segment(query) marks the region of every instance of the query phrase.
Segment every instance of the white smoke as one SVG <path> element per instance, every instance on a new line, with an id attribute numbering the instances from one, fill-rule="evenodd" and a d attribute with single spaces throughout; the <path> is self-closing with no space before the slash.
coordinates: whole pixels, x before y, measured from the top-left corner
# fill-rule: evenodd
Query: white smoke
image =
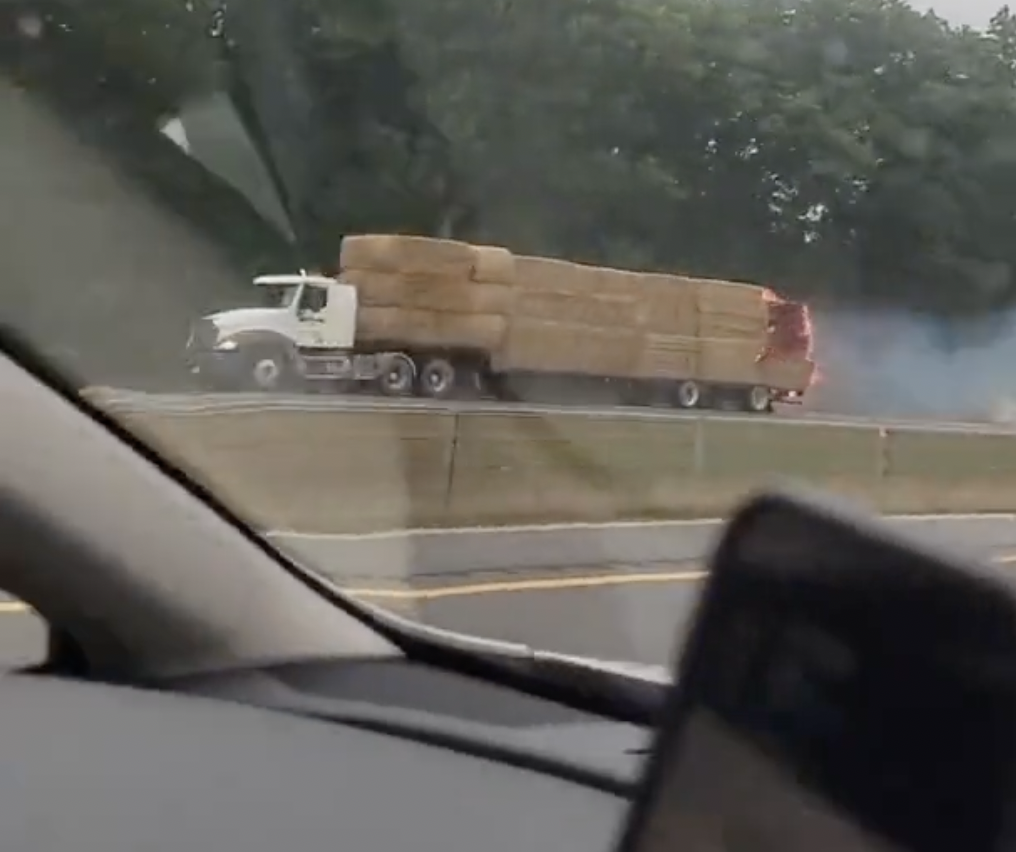
<path id="1" fill-rule="evenodd" d="M 806 403 L 810 409 L 866 416 L 1016 422 L 1016 312 L 992 317 L 990 321 L 952 323 L 912 313 L 815 312 L 816 355 L 823 376 Z"/>

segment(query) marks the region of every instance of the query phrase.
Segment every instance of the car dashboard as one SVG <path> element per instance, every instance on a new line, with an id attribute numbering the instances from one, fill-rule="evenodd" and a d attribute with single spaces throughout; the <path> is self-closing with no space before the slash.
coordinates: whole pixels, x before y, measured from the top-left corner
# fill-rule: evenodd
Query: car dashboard
<path id="1" fill-rule="evenodd" d="M 515 852 L 519 849 L 609 850 L 628 805 L 627 787 L 638 772 L 647 731 L 609 724 L 477 682 L 400 663 L 381 661 L 354 665 L 320 662 L 203 678 L 175 686 L 191 695 L 30 675 L 9 675 L 0 685 L 0 728 L 7 727 L 4 769 L 7 781 L 0 805 L 6 842 L 11 848 L 108 852 L 211 847 L 223 852 L 261 849 L 445 852 L 482 849 L 489 852 Z M 282 706 L 303 700 L 306 705 L 298 714 L 255 704 Z"/>

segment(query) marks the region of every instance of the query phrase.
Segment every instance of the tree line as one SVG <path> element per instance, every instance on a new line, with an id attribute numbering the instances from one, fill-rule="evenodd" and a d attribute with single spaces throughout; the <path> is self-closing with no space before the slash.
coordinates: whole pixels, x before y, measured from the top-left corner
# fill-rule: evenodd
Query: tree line
<path id="1" fill-rule="evenodd" d="M 984 31 L 958 27 L 897 0 L 292 0 L 112 0 L 100 5 L 53 0 L 43 7 L 63 47 L 36 55 L 14 38 L 2 46 L 5 63 L 29 79 L 46 79 L 63 100 L 107 117 L 116 103 L 125 155 L 165 193 L 191 193 L 190 210 L 206 210 L 207 188 L 200 178 L 184 179 L 175 154 L 156 155 L 147 134 L 155 121 L 205 93 L 229 91 L 261 151 L 273 159 L 272 175 L 294 227 L 295 245 L 265 237 L 259 224 L 230 213 L 208 222 L 252 269 L 290 258 L 304 266 L 332 267 L 345 232 L 388 231 L 441 235 L 608 265 L 757 281 L 814 302 L 896 306 L 951 316 L 993 313 L 1016 302 L 1016 17 L 1004 6 Z"/>

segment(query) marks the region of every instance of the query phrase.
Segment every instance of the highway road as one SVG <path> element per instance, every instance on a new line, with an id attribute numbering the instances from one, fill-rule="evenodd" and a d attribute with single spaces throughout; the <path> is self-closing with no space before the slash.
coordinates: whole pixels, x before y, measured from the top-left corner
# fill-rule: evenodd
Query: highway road
<path id="1" fill-rule="evenodd" d="M 420 580 L 414 588 L 363 595 L 365 599 L 436 626 L 525 644 L 565 653 L 654 665 L 666 665 L 677 632 L 685 625 L 693 609 L 702 576 L 695 566 L 671 566 L 609 574 L 602 571 L 555 573 L 554 577 L 532 574 L 525 579 L 498 580 L 490 578 L 476 582 Z M 45 652 L 45 632 L 41 619 L 14 601 L 0 602 L 0 670 L 38 662 Z"/>
<path id="2" fill-rule="evenodd" d="M 591 417 L 620 416 L 643 419 L 702 418 L 734 420 L 767 419 L 765 415 L 757 415 L 717 411 L 686 412 L 662 408 L 619 406 L 608 404 L 586 406 L 533 403 L 509 403 L 490 401 L 444 401 L 421 399 L 390 399 L 372 396 L 336 396 L 324 394 L 190 393 L 153 394 L 110 388 L 96 388 L 88 390 L 88 396 L 113 411 L 144 411 L 193 415 L 274 410 L 299 411 L 430 411 L 488 413 L 508 412 L 541 414 L 581 413 Z M 780 406 L 774 416 L 778 421 L 867 426 L 877 425 L 900 428 L 912 427 L 930 431 L 953 431 L 1012 434 L 1016 429 L 1016 422 L 1000 423 L 987 421 L 949 421 L 890 418 L 872 418 L 802 410 L 796 406 Z"/>
<path id="3" fill-rule="evenodd" d="M 543 577 L 533 574 L 525 578 L 487 579 L 470 583 L 430 581 L 417 581 L 413 589 L 361 595 L 367 600 L 440 627 L 528 645 L 565 654 L 665 667 L 694 610 L 705 574 L 695 562 L 666 565 L 610 570 L 576 570 Z"/>
<path id="4" fill-rule="evenodd" d="M 698 599 L 704 575 L 699 566 L 686 563 L 652 568 L 634 568 L 622 573 L 574 572 L 564 576 L 448 584 L 422 583 L 397 595 L 368 595 L 364 597 L 381 606 L 388 605 L 432 625 L 572 655 L 666 667 L 683 638 Z M 1016 566 L 1016 552 L 981 553 L 981 557 Z"/>
<path id="5" fill-rule="evenodd" d="M 702 566 L 723 528 L 717 520 L 615 523 L 607 525 L 562 524 L 542 526 L 405 532 L 362 536 L 290 535 L 272 532 L 272 538 L 297 558 L 330 574 L 339 585 L 368 601 L 440 627 L 570 654 L 659 666 L 667 663 L 695 608 L 705 574 Z M 883 518 L 895 532 L 924 547 L 944 548 L 959 555 L 1010 561 L 1016 571 L 1016 515 L 895 516 Z"/>
<path id="6" fill-rule="evenodd" d="M 699 563 L 684 562 L 664 565 L 561 570 L 505 574 L 499 577 L 491 571 L 481 578 L 417 578 L 407 587 L 396 589 L 352 588 L 353 593 L 364 599 L 433 625 L 563 653 L 658 667 L 667 666 L 693 612 L 704 576 Z M 43 654 L 45 637 L 40 620 L 14 602 L 0 603 L 0 667 L 4 668 L 36 662 Z M 1016 549 L 974 548 L 963 542 L 972 554 L 1016 567 Z"/>

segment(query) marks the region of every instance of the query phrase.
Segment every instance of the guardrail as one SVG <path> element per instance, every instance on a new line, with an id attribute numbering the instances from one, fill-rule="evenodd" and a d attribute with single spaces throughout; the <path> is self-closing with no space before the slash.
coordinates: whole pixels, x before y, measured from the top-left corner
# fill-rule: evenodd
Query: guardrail
<path id="1" fill-rule="evenodd" d="M 322 410 L 124 411 L 120 416 L 150 435 L 194 473 L 267 528 L 317 533 L 349 533 L 407 528 L 712 517 L 723 516 L 745 492 L 773 476 L 790 476 L 860 500 L 883 512 L 894 514 L 1009 512 L 1016 509 L 1016 435 L 866 424 L 839 424 L 715 418 L 645 418 L 567 413 L 344 410 Z"/>

